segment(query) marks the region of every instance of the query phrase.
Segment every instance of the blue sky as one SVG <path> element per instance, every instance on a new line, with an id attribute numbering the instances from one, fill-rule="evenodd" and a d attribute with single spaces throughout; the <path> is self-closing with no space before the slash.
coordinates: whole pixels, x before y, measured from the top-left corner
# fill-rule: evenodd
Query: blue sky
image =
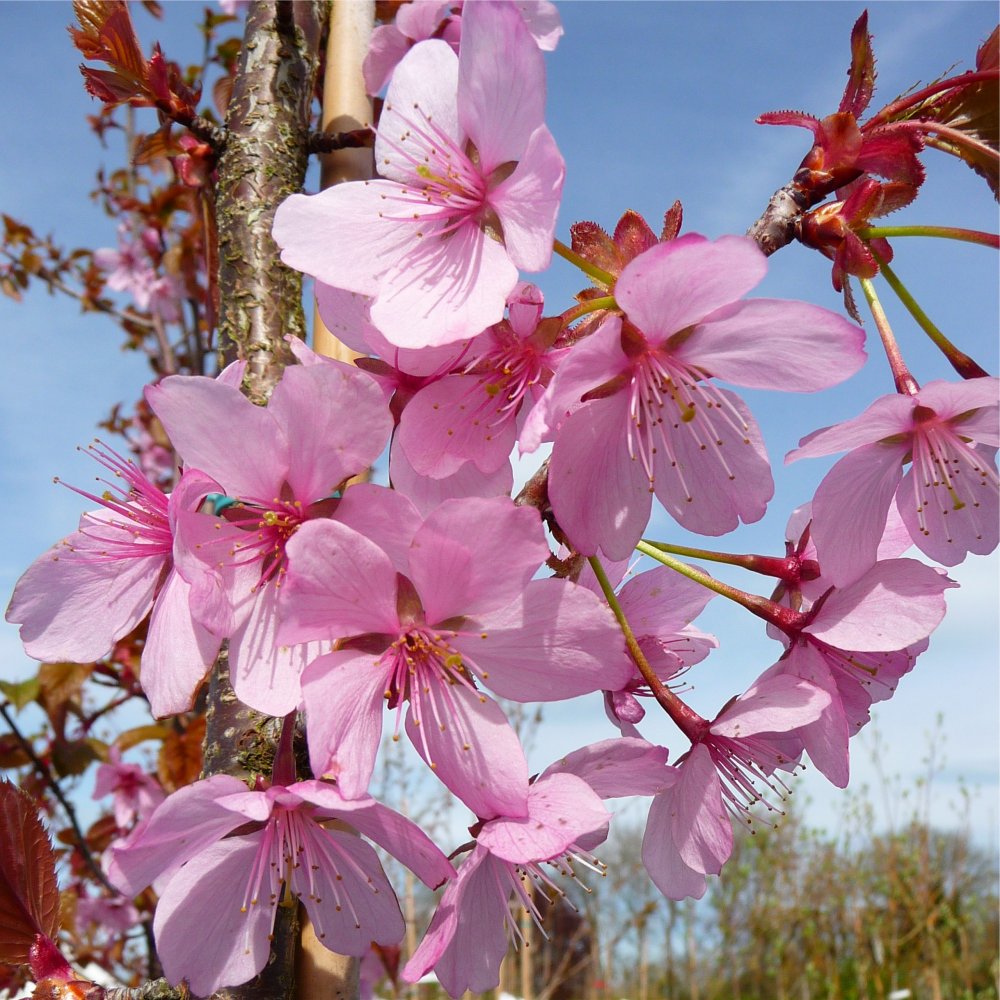
<path id="1" fill-rule="evenodd" d="M 754 116 L 765 111 L 792 107 L 822 116 L 836 109 L 848 65 L 850 28 L 863 7 L 856 3 L 575 3 L 561 7 L 567 34 L 549 60 L 549 123 L 569 166 L 558 234 L 566 241 L 570 223 L 587 218 L 611 229 L 624 209 L 636 209 L 655 225 L 675 198 L 685 205 L 685 229 L 713 236 L 744 231 L 794 169 L 810 144 L 807 131 L 754 125 Z M 86 487 L 94 467 L 73 450 L 90 439 L 113 403 L 135 401 L 147 376 L 143 359 L 121 352 L 115 326 L 37 288 L 20 304 L 0 299 L 0 343 L 6 387 L 0 398 L 0 503 L 8 537 L 0 558 L 0 589 L 5 601 L 19 575 L 48 545 L 72 529 L 82 509 L 78 496 L 50 482 L 54 475 Z M 114 246 L 114 225 L 87 197 L 98 164 L 118 165 L 117 152 L 103 152 L 82 117 L 97 110 L 83 88 L 65 26 L 73 20 L 69 3 L 1 3 L 0 25 L 6 48 L 0 72 L 8 99 L 5 150 L 0 163 L 0 208 L 68 246 Z M 947 766 L 937 783 L 931 817 L 953 825 L 959 778 L 978 791 L 972 818 L 977 835 L 994 844 L 998 812 L 997 560 L 995 556 L 956 568 L 962 590 L 949 592 L 949 617 L 893 700 L 876 709 L 882 767 L 911 784 L 923 770 L 927 734 L 941 714 Z M 766 519 L 719 544 L 735 551 L 780 551 L 787 514 L 811 495 L 829 464 L 806 461 L 785 469 L 780 459 L 808 431 L 852 416 L 893 387 L 875 341 L 867 367 L 842 387 L 810 397 L 742 392 L 761 424 L 775 469 L 778 490 Z M 879 74 L 876 108 L 920 80 L 928 82 L 955 64 L 966 69 L 996 20 L 995 4 L 950 2 L 869 4 Z M 896 270 L 939 326 L 991 371 L 997 371 L 997 256 L 982 248 L 941 241 L 896 240 Z M 718 598 L 698 625 L 719 635 L 723 647 L 690 675 L 694 707 L 709 715 L 777 658 L 777 646 Z M 917 204 L 892 220 L 997 229 L 997 209 L 982 180 L 954 159 L 930 150 L 924 157 L 929 176 Z M 839 310 L 825 258 L 792 246 L 775 255 L 758 295 L 806 299 Z M 549 708 L 533 766 L 589 740 L 614 735 L 596 701 Z M 183 61 L 197 57 L 199 5 L 173 2 L 160 25 L 138 8 L 134 16 L 144 39 L 161 38 L 167 56 Z M 947 378 L 950 372 L 885 288 L 883 301 L 917 379 Z M 571 266 L 558 259 L 538 280 L 554 313 L 582 286 Z M 842 800 L 810 772 L 798 784 L 813 802 L 809 819 L 832 825 Z M 30 672 L 13 627 L 0 626 L 0 675 L 15 679 Z M 863 747 L 853 754 L 855 781 L 877 780 Z M 662 517 L 649 534 L 683 544 L 685 535 Z M 667 725 L 650 726 L 650 738 L 671 739 Z"/>

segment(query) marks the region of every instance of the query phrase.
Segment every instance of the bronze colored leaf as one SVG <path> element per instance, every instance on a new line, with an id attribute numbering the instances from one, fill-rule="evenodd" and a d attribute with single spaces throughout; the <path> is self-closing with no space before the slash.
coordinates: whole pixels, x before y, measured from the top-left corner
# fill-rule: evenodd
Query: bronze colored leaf
<path id="1" fill-rule="evenodd" d="M 0 961 L 27 965 L 37 934 L 53 939 L 59 928 L 59 898 L 53 850 L 34 803 L 30 796 L 6 780 L 0 780 Z"/>
<path id="2" fill-rule="evenodd" d="M 203 764 L 202 755 L 202 743 L 205 732 L 205 720 L 203 716 L 193 720 L 184 733 L 170 733 L 165 739 L 159 756 L 157 769 L 160 783 L 168 793 L 190 784 L 199 778 Z"/>

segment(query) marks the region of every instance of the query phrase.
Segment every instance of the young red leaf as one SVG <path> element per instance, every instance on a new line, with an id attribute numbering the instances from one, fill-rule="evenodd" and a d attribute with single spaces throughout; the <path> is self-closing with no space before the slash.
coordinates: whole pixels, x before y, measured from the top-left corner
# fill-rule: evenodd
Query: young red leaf
<path id="1" fill-rule="evenodd" d="M 8 781 L 0 779 L 0 961 L 16 964 L 28 964 L 37 935 L 52 939 L 59 928 L 59 898 L 53 850 L 34 803 L 30 796 Z"/>
<path id="2" fill-rule="evenodd" d="M 849 78 L 838 111 L 852 113 L 857 119 L 867 107 L 873 94 L 875 81 L 875 61 L 871 43 L 871 36 L 867 29 L 867 11 L 864 11 L 853 27 L 851 37 L 851 47 L 852 59 L 848 74 Z"/>

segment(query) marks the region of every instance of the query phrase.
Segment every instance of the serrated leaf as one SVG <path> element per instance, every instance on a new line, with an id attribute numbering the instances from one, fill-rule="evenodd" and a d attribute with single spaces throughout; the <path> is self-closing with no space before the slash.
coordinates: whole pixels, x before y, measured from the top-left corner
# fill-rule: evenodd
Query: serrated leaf
<path id="1" fill-rule="evenodd" d="M 91 675 L 94 664 L 80 664 L 65 662 L 45 663 L 40 667 L 38 677 L 40 688 L 40 701 L 48 712 L 63 704 L 76 699 L 84 682 Z"/>
<path id="2" fill-rule="evenodd" d="M 7 780 L 0 780 L 0 961 L 16 964 L 27 964 L 37 934 L 53 939 L 59 928 L 59 895 L 52 847 L 32 798 Z"/>
<path id="3" fill-rule="evenodd" d="M 867 11 L 864 11 L 853 27 L 851 37 L 851 47 L 852 59 L 848 74 L 848 80 L 838 111 L 853 114 L 857 119 L 867 107 L 874 91 L 875 77 L 875 61 L 871 43 L 871 36 L 867 29 Z"/>
<path id="4" fill-rule="evenodd" d="M 40 688 L 39 678 L 37 675 L 18 682 L 0 681 L 0 690 L 12 705 L 19 711 L 37 698 Z"/>
<path id="5" fill-rule="evenodd" d="M 1000 79 L 976 81 L 963 86 L 959 77 L 955 80 L 956 86 L 940 97 L 934 97 L 917 108 L 912 117 L 921 121 L 938 123 L 952 130 L 950 134 L 929 136 L 927 144 L 963 159 L 974 170 L 985 178 L 996 198 L 1000 197 Z M 996 29 L 977 51 L 976 72 L 984 72 L 997 69 L 1000 29 Z"/>

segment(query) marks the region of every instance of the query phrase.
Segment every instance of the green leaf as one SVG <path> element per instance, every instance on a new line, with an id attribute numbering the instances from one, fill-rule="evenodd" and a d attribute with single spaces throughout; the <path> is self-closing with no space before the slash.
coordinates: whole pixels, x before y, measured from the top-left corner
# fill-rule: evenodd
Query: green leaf
<path id="1" fill-rule="evenodd" d="M 19 711 L 37 698 L 40 690 L 40 683 L 37 675 L 18 682 L 0 681 L 0 690 L 11 704 Z"/>

